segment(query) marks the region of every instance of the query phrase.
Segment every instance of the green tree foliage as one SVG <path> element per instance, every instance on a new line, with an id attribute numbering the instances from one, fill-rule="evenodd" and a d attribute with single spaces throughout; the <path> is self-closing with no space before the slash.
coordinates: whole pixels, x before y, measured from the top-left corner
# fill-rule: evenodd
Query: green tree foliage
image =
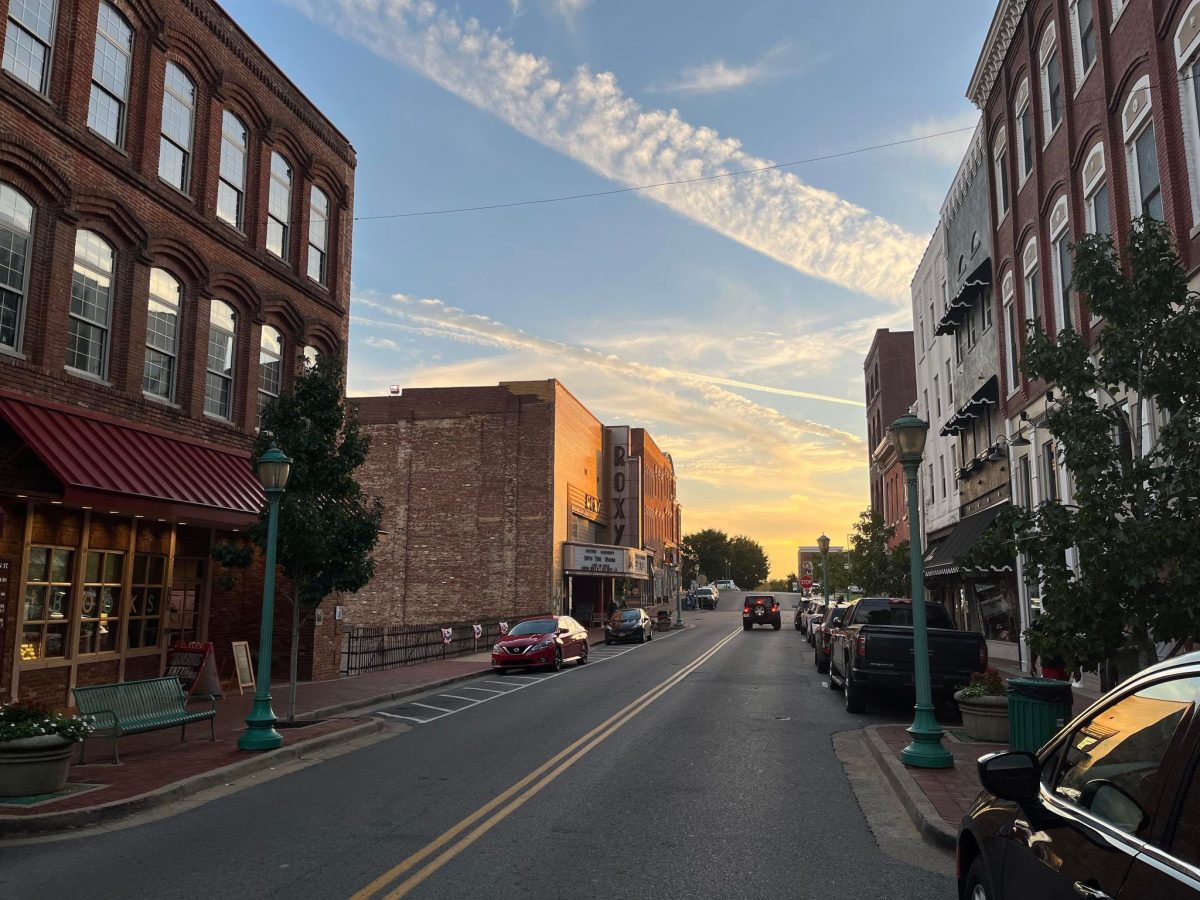
<path id="1" fill-rule="evenodd" d="M 1104 324 L 1097 349 L 1070 328 L 1052 338 L 1035 330 L 1027 341 L 1022 363 L 1027 374 L 1054 384 L 1056 397 L 1045 422 L 1075 483 L 1073 504 L 1045 503 L 1031 511 L 1015 509 L 998 521 L 991 552 L 997 556 L 1022 550 L 1041 583 L 1044 614 L 1030 637 L 1037 653 L 1063 658 L 1070 667 L 1090 668 L 1128 648 L 1136 649 L 1141 666 L 1154 660 L 1153 640 L 1180 641 L 1200 634 L 1200 455 L 1200 297 L 1191 291 L 1166 226 L 1151 219 L 1139 220 L 1120 259 L 1106 236 L 1085 236 L 1075 248 L 1073 285 Z M 1151 402 L 1165 417 L 1152 441 L 1144 440 L 1146 407 L 1138 398 Z M 1068 565 L 1067 550 L 1074 548 L 1077 565 Z"/>
<path id="2" fill-rule="evenodd" d="M 273 444 L 292 459 L 291 474 L 280 504 L 277 546 L 277 563 L 285 579 L 278 591 L 290 600 L 293 614 L 290 671 L 289 718 L 293 718 L 300 626 L 331 592 L 354 592 L 366 585 L 374 574 L 373 549 L 376 543 L 383 510 L 382 500 L 367 498 L 353 475 L 365 460 L 370 440 L 361 431 L 355 411 L 345 400 L 343 363 L 339 358 L 321 356 L 316 365 L 305 369 L 266 411 L 253 451 L 256 459 Z M 259 519 L 246 533 L 260 549 L 266 549 L 267 513 L 265 507 Z M 216 547 L 214 557 L 228 565 L 244 564 L 249 560 L 235 547 Z"/>
<path id="3" fill-rule="evenodd" d="M 885 524 L 882 517 L 870 510 L 861 512 L 855 524 L 847 557 L 849 583 L 859 586 L 868 595 L 901 597 L 910 596 L 910 578 L 909 544 L 906 540 L 889 551 L 886 544 L 894 537 L 895 529 Z M 830 579 L 832 583 L 836 560 L 830 559 Z"/>
<path id="4" fill-rule="evenodd" d="M 759 585 L 767 579 L 769 574 L 769 563 L 766 553 L 760 544 L 746 536 L 736 536 L 729 543 L 729 577 L 739 586 L 745 588 Z"/>
<path id="5" fill-rule="evenodd" d="M 726 568 L 728 561 L 729 536 L 725 532 L 710 528 L 684 536 L 682 543 L 683 556 L 685 560 L 694 560 L 694 568 L 690 574 L 685 570 L 685 583 L 690 585 L 692 579 L 704 574 L 709 582 L 726 577 Z"/>

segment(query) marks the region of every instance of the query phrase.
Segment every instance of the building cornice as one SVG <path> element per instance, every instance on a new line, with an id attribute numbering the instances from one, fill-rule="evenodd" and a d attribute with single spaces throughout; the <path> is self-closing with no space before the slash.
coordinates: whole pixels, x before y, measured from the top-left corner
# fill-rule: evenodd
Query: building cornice
<path id="1" fill-rule="evenodd" d="M 967 90 L 967 98 L 982 110 L 989 98 L 1002 67 L 1013 37 L 1029 0 L 1000 0 Z"/>
<path id="2" fill-rule="evenodd" d="M 975 127 L 967 149 L 957 171 L 951 187 L 947 194 L 940 212 L 943 223 L 957 214 L 970 186 L 984 159 L 983 123 L 981 119 Z"/>

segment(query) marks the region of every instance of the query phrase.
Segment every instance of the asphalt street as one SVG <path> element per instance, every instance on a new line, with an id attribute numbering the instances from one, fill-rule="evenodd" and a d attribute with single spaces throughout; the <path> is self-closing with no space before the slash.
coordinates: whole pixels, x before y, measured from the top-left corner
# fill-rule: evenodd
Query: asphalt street
<path id="1" fill-rule="evenodd" d="M 813 668 L 811 652 L 784 609 L 784 629 L 742 632 L 738 598 L 726 594 L 718 611 L 687 613 L 688 627 L 633 648 L 596 646 L 589 664 L 551 676 L 485 676 L 381 709 L 397 733 L 378 742 L 147 823 L 40 843 L 0 846 L 0 897 L 45 896 L 102 898 L 313 897 L 527 898 L 533 896 L 652 898 L 953 898 L 952 879 L 918 866 L 920 840 L 907 855 L 902 841 L 877 842 L 834 750 L 833 734 L 902 715 L 903 709 L 850 717 Z"/>

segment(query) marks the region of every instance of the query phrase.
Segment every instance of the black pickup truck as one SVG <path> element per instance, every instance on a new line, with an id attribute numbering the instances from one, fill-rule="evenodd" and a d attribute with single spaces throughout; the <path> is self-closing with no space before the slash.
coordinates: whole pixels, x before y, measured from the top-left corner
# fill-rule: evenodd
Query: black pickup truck
<path id="1" fill-rule="evenodd" d="M 845 614 L 842 624 L 833 631 L 830 655 L 830 687 L 842 687 L 847 712 L 860 713 L 865 711 L 868 696 L 882 691 L 913 692 L 914 686 L 912 600 L 897 598 L 861 598 Z M 987 669 L 987 645 L 982 635 L 955 629 L 944 606 L 927 601 L 925 605 L 928 630 L 929 657 L 932 691 L 935 698 L 948 696 L 969 681 L 971 673 Z"/>

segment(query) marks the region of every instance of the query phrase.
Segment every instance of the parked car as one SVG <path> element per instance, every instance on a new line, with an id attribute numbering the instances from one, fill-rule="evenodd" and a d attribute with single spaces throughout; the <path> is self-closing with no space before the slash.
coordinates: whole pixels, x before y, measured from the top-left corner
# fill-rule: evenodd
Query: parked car
<path id="1" fill-rule="evenodd" d="M 814 625 L 814 661 L 817 672 L 823 674 L 829 672 L 829 662 L 833 635 L 843 622 L 844 615 L 850 605 L 842 603 L 830 606 L 820 621 Z"/>
<path id="2" fill-rule="evenodd" d="M 578 665 L 586 664 L 588 655 L 588 631 L 572 618 L 565 616 L 544 616 L 518 622 L 492 648 L 492 669 L 499 674 L 515 669 L 545 666 L 560 670 L 565 662 L 573 661 Z"/>
<path id="3" fill-rule="evenodd" d="M 961 900 L 993 900 L 1068 897 L 1171 900 L 1200 897 L 1200 783 L 1195 776 L 1200 757 L 1200 653 L 1193 653 L 1152 666 L 1099 699 L 1037 752 L 1017 751 L 989 754 L 977 765 L 984 792 L 961 821 L 957 844 L 958 889 Z"/>
<path id="4" fill-rule="evenodd" d="M 803 633 L 804 621 L 804 617 L 807 611 L 807 600 L 802 600 L 796 607 L 794 615 L 794 624 L 795 630 Z"/>
<path id="5" fill-rule="evenodd" d="M 711 585 L 701 587 L 697 587 L 694 591 L 700 609 L 716 609 L 719 602 L 719 592 Z"/>
<path id="6" fill-rule="evenodd" d="M 827 607 L 824 599 L 815 599 L 811 601 L 808 609 L 804 616 L 804 624 L 802 630 L 808 637 L 808 643 L 813 646 L 814 640 L 814 627 L 824 615 Z"/>
<path id="7" fill-rule="evenodd" d="M 731 580 L 727 579 L 723 579 L 713 582 L 713 585 L 718 591 L 729 590 L 737 591 L 741 589 Z"/>
<path id="8" fill-rule="evenodd" d="M 742 616 L 744 630 L 751 630 L 754 625 L 772 625 L 775 630 L 781 630 L 782 616 L 778 601 L 772 594 L 749 595 L 745 598 Z"/>
<path id="9" fill-rule="evenodd" d="M 864 713 L 870 694 L 886 691 L 911 692 L 914 688 L 912 600 L 903 598 L 861 598 L 853 603 L 845 614 L 842 626 L 831 635 L 830 680 L 844 691 L 846 711 L 853 713 Z M 928 632 L 929 664 L 934 699 L 947 697 L 970 680 L 971 673 L 987 669 L 987 646 L 982 634 L 955 629 L 944 606 L 927 600 L 925 604 Z"/>
<path id="10" fill-rule="evenodd" d="M 640 643 L 645 643 L 653 638 L 654 625 L 648 614 L 641 608 L 617 609 L 606 626 L 605 641 L 606 645 L 624 641 L 636 641 Z"/>

